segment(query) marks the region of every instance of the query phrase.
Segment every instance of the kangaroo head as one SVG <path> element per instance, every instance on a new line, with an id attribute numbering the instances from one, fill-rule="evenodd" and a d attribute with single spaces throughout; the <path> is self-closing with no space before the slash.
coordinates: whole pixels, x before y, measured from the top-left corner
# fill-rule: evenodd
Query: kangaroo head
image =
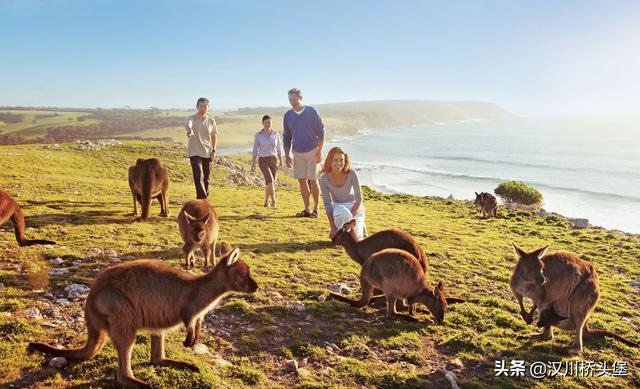
<path id="1" fill-rule="evenodd" d="M 474 192 L 476 196 L 474 203 L 477 209 L 479 209 L 481 206 L 483 198 L 484 192 L 479 193 L 475 192 Z"/>
<path id="2" fill-rule="evenodd" d="M 448 309 L 448 304 L 445 292 L 445 285 L 441 280 L 432 291 L 428 288 L 418 295 L 413 297 L 410 297 L 408 302 L 411 304 L 416 303 L 421 303 L 427 306 L 437 324 L 442 324 L 444 320 L 444 316 Z"/>
<path id="3" fill-rule="evenodd" d="M 196 218 L 189 214 L 188 212 L 184 211 L 184 213 L 187 223 L 191 226 L 192 232 L 192 236 L 194 241 L 200 243 L 204 239 L 210 218 L 210 214 L 208 213 L 200 218 Z"/>
<path id="4" fill-rule="evenodd" d="M 544 274 L 544 263 L 541 258 L 548 247 L 548 246 L 543 247 L 528 253 L 521 249 L 513 243 L 512 244 L 519 259 L 516 268 L 520 277 L 526 281 L 543 287 L 548 280 Z"/>
<path id="5" fill-rule="evenodd" d="M 251 276 L 249 267 L 245 262 L 240 259 L 240 249 L 237 247 L 221 259 L 219 266 L 223 266 L 226 272 L 228 286 L 229 290 L 238 292 L 253 293 L 258 290 L 258 285 L 254 278 Z"/>
<path id="6" fill-rule="evenodd" d="M 358 241 L 355 232 L 355 218 L 346 223 L 340 228 L 338 230 L 332 239 L 332 243 L 336 245 L 342 245 L 350 236 L 354 241 Z"/>

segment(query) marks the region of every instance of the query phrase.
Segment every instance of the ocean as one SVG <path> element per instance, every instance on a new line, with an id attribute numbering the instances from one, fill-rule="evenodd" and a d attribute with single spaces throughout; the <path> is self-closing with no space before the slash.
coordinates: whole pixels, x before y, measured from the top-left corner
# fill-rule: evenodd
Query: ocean
<path id="1" fill-rule="evenodd" d="M 331 140 L 325 147 L 325 155 L 331 147 L 338 145 L 349 154 L 363 184 L 385 193 L 399 193 L 471 199 L 475 197 L 474 192 L 493 192 L 499 183 L 508 180 L 520 180 L 538 189 L 544 196 L 543 209 L 570 217 L 588 218 L 590 224 L 640 234 L 640 122 L 617 122 L 602 120 L 543 120 L 511 118 L 497 121 L 474 121 L 369 131 L 354 137 Z"/>

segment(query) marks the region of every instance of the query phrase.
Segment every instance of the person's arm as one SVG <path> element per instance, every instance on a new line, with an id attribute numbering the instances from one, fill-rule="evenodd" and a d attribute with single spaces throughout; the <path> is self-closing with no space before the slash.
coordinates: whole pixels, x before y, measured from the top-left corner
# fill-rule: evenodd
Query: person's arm
<path id="1" fill-rule="evenodd" d="M 190 137 L 194 135 L 193 128 L 193 121 L 192 117 L 188 117 L 187 121 L 185 123 L 185 127 L 187 136 Z"/>
<path id="2" fill-rule="evenodd" d="M 350 174 L 351 181 L 354 191 L 355 202 L 351 209 L 351 213 L 354 217 L 362 202 L 361 186 L 360 185 L 358 176 L 355 170 L 351 170 L 349 174 Z"/>
<path id="3" fill-rule="evenodd" d="M 328 185 L 328 180 L 326 175 L 319 180 L 319 184 L 321 191 L 323 203 L 325 208 L 331 231 L 330 234 L 331 239 L 335 234 L 337 232 L 337 228 L 334 221 L 330 189 Z"/>
<path id="4" fill-rule="evenodd" d="M 212 149 L 210 158 L 213 162 L 215 156 L 217 143 L 217 126 L 214 118 L 213 120 L 213 126 L 210 136 L 211 145 Z"/>
<path id="5" fill-rule="evenodd" d="M 279 134 L 277 134 L 276 137 L 276 147 L 279 164 L 278 167 L 282 167 L 283 163 L 283 162 L 282 158 L 284 153 L 283 150 L 282 145 Z"/>
<path id="6" fill-rule="evenodd" d="M 314 120 L 314 132 L 316 136 L 317 142 L 317 149 L 315 157 L 316 163 L 320 163 L 322 156 L 322 149 L 324 144 L 325 134 L 325 128 L 319 113 L 317 110 L 315 110 L 316 116 Z"/>
<path id="7" fill-rule="evenodd" d="M 292 134 L 290 129 L 287 123 L 287 114 L 285 113 L 283 120 L 283 131 L 284 151 L 286 163 L 287 167 L 291 168 L 293 164 L 290 153 L 292 141 Z"/>
<path id="8" fill-rule="evenodd" d="M 252 153 L 252 160 L 251 171 L 255 171 L 256 163 L 258 155 L 259 145 L 259 135 L 257 132 L 254 137 L 254 141 Z"/>

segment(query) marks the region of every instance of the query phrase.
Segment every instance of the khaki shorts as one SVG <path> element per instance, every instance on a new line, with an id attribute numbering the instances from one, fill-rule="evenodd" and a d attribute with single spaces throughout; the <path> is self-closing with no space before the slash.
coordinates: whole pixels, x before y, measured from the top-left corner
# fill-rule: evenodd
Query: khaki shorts
<path id="1" fill-rule="evenodd" d="M 293 152 L 293 168 L 294 178 L 299 179 L 305 178 L 311 180 L 318 180 L 318 169 L 319 165 L 315 161 L 316 148 L 308 152 L 302 153 Z"/>

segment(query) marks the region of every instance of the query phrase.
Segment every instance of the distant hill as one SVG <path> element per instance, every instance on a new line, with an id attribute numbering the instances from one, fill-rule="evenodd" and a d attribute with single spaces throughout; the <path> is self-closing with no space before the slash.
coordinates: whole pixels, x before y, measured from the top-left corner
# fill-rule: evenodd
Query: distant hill
<path id="1" fill-rule="evenodd" d="M 170 140 L 182 142 L 186 140 L 182 124 L 191 111 L 165 110 L 156 108 L 145 110 L 123 109 L 88 109 L 54 108 L 48 109 L 11 107 L 0 109 L 0 144 L 45 143 L 59 143 L 73 141 L 77 139 L 92 139 L 110 137 L 135 139 Z M 370 101 L 322 104 L 314 105 L 320 112 L 331 137 L 357 134 L 359 130 L 388 128 L 474 120 L 490 120 L 508 117 L 513 115 L 495 104 L 486 102 L 474 102 L 400 100 Z M 265 114 L 272 114 L 276 129 L 280 129 L 283 115 L 289 106 L 244 108 L 219 113 L 214 110 L 220 131 L 219 147 L 235 147 L 251 145 L 254 133 L 261 128 L 260 118 Z"/>

